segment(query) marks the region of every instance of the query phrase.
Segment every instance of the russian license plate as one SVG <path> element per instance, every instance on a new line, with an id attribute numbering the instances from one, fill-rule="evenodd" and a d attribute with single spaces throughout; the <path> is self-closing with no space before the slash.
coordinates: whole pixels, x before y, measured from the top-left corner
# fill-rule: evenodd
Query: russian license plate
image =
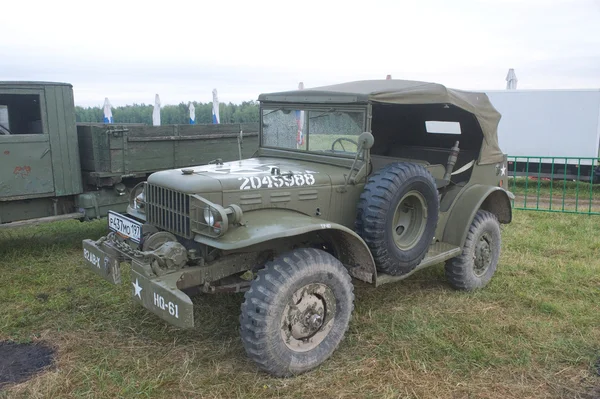
<path id="1" fill-rule="evenodd" d="M 142 230 L 142 224 L 134 220 L 109 210 L 108 219 L 108 225 L 110 230 L 115 232 L 125 239 L 130 239 L 134 242 L 139 244 L 141 240 Z"/>

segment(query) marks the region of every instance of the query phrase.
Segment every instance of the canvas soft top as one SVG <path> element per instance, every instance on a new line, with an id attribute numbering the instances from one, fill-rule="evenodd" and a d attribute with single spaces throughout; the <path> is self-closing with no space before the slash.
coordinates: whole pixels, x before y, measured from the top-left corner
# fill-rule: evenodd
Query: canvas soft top
<path id="1" fill-rule="evenodd" d="M 484 139 L 482 145 L 479 164 L 487 164 L 503 162 L 504 156 L 499 147 L 497 130 L 501 115 L 492 105 L 485 93 L 449 89 L 440 84 L 417 81 L 385 79 L 387 80 L 367 80 L 350 82 L 327 86 L 282 92 L 261 94 L 258 100 L 262 102 L 295 103 L 309 103 L 366 104 L 372 102 L 398 104 L 451 104 L 475 115 L 481 128 Z"/>

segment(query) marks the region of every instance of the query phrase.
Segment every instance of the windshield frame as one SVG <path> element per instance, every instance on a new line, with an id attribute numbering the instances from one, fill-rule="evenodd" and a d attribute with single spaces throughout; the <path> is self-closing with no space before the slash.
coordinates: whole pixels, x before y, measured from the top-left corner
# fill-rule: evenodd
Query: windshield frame
<path id="1" fill-rule="evenodd" d="M 308 154 L 315 154 L 329 156 L 348 158 L 354 158 L 357 153 L 342 153 L 315 151 L 310 151 L 310 123 L 305 123 L 303 127 L 306 138 L 306 150 L 302 149 L 288 148 L 265 145 L 263 143 L 263 115 L 265 110 L 269 110 L 273 111 L 279 108 L 289 109 L 293 111 L 297 110 L 304 111 L 306 116 L 310 112 L 328 112 L 332 110 L 344 112 L 361 112 L 363 115 L 363 125 L 360 132 L 365 132 L 370 125 L 368 119 L 368 106 L 365 104 L 319 104 L 297 103 L 287 103 L 261 102 L 259 109 L 259 148 L 271 149 L 295 153 Z"/>

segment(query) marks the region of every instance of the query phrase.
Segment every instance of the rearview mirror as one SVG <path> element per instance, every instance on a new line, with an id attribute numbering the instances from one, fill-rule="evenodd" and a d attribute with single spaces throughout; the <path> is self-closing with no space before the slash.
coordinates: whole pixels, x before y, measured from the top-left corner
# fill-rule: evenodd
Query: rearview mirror
<path id="1" fill-rule="evenodd" d="M 371 149 L 374 144 L 374 136 L 369 132 L 364 132 L 359 135 L 358 140 L 360 146 L 361 144 L 363 149 Z"/>

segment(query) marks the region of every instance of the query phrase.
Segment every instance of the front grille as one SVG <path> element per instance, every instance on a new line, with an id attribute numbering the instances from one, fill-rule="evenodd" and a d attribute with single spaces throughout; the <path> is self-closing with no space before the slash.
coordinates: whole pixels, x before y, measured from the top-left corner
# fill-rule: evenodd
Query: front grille
<path id="1" fill-rule="evenodd" d="M 145 209 L 147 222 L 157 227 L 183 237 L 187 238 L 191 238 L 190 222 L 190 199 L 189 195 L 161 187 L 151 184 L 147 184 L 145 194 Z"/>

